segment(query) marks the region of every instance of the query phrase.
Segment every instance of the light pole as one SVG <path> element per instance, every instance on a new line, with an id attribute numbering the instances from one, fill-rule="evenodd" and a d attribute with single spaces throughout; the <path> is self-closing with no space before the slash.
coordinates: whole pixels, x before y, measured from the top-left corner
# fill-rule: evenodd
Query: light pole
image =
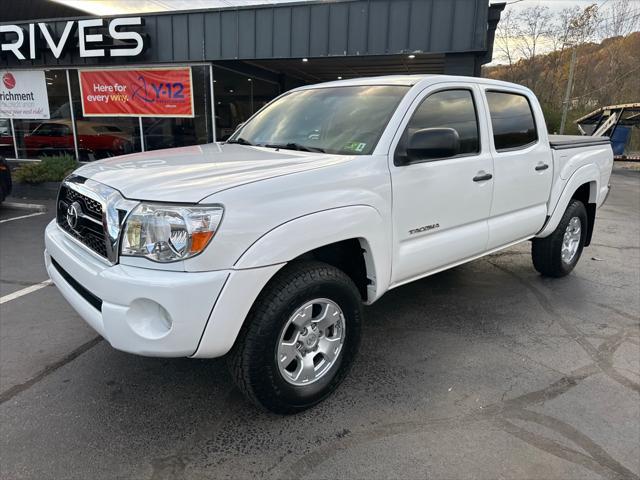
<path id="1" fill-rule="evenodd" d="M 577 58 L 577 47 L 578 46 L 574 45 L 572 55 L 569 73 L 569 77 L 565 94 L 563 105 L 562 116 L 559 134 L 563 135 L 564 133 L 568 111 L 571 93 L 573 89 L 574 74 L 575 70 L 575 66 Z"/>

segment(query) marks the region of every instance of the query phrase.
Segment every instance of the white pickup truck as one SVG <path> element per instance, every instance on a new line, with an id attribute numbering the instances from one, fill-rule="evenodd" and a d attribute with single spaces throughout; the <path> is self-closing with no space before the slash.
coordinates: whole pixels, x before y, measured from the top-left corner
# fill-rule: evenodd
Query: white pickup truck
<path id="1" fill-rule="evenodd" d="M 129 155 L 83 165 L 62 183 L 57 202 L 57 218 L 47 226 L 45 260 L 49 276 L 80 315 L 116 349 L 147 356 L 208 358 L 227 355 L 231 372 L 240 389 L 255 403 L 274 412 L 295 413 L 316 404 L 332 392 L 347 374 L 359 347 L 363 304 L 370 304 L 395 287 L 531 239 L 533 264 L 542 275 L 560 278 L 572 270 L 591 239 L 596 212 L 608 196 L 613 157 L 608 138 L 549 136 L 540 106 L 532 92 L 522 86 L 483 79 L 446 76 L 391 76 L 340 81 L 304 87 L 285 93 L 255 114 L 227 142 Z"/>

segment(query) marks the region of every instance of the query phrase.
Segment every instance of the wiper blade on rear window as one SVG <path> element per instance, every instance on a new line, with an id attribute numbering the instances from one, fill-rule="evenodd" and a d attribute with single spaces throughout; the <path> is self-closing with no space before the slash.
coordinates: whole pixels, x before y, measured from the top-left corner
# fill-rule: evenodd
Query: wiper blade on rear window
<path id="1" fill-rule="evenodd" d="M 307 146 L 292 142 L 285 144 L 268 144 L 264 146 L 268 148 L 283 149 L 302 151 L 308 152 L 325 153 L 325 150 L 321 148 Z"/>
<path id="2" fill-rule="evenodd" d="M 253 144 L 245 139 L 240 137 L 240 138 L 235 139 L 226 141 L 225 143 L 230 144 L 237 144 L 249 146 L 253 146 Z"/>

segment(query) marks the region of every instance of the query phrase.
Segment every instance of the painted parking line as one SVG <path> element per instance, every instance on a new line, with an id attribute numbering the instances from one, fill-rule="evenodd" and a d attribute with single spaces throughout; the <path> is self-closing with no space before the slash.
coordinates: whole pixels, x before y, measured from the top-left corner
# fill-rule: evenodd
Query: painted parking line
<path id="1" fill-rule="evenodd" d="M 12 221 L 17 220 L 28 218 L 45 214 L 47 212 L 37 212 L 29 214 L 0 220 L 0 224 Z"/>
<path id="2" fill-rule="evenodd" d="M 52 282 L 50 279 L 42 282 L 25 288 L 10 294 L 0 297 L 0 305 L 6 303 L 10 301 L 29 294 L 39 290 L 52 284 Z"/>
<path id="3" fill-rule="evenodd" d="M 46 205 L 28 203 L 18 202 L 6 202 L 6 201 L 2 203 L 2 207 L 17 209 L 29 210 L 33 211 L 42 212 L 46 211 Z"/>

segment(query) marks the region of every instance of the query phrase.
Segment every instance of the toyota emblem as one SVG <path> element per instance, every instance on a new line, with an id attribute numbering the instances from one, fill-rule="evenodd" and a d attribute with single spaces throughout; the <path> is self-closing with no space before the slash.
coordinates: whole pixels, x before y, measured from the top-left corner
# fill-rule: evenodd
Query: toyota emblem
<path id="1" fill-rule="evenodd" d="M 71 229 L 75 231 L 78 224 L 78 220 L 80 216 L 82 211 L 81 206 L 77 201 L 71 204 L 67 209 L 66 218 L 68 224 Z"/>

